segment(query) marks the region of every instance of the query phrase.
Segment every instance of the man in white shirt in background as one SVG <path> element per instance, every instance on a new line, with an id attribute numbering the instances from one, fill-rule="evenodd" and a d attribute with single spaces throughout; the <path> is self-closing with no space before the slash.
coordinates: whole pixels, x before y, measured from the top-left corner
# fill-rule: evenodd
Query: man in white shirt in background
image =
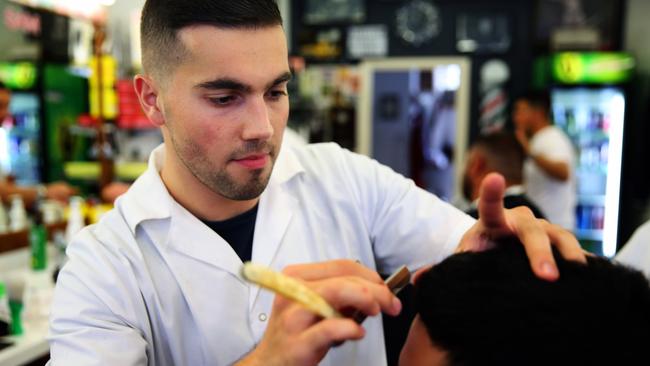
<path id="1" fill-rule="evenodd" d="M 517 137 L 525 151 L 527 156 L 524 166 L 524 182 L 528 196 L 539 207 L 550 222 L 563 227 L 568 230 L 573 230 L 575 223 L 576 190 L 575 179 L 575 153 L 572 143 L 562 130 L 552 124 L 550 113 L 550 100 L 548 94 L 543 92 L 528 92 L 517 99 L 514 106 L 513 117 Z"/>

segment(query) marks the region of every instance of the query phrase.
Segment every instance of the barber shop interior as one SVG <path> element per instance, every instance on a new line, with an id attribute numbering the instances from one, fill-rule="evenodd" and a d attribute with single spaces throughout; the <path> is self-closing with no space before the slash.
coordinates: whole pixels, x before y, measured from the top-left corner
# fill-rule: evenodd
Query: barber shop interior
<path id="1" fill-rule="evenodd" d="M 118 365 L 123 366 L 397 366 L 650 365 L 647 345 L 650 339 L 650 168 L 650 83 L 650 0 L 0 0 L 0 366 Z"/>

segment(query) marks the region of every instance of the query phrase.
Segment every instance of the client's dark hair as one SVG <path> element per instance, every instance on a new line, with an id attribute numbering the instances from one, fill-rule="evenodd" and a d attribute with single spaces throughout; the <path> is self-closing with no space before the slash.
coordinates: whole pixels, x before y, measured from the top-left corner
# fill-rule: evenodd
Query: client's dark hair
<path id="1" fill-rule="evenodd" d="M 650 364 L 647 348 L 650 337 L 650 286 L 646 278 L 639 272 L 598 257 L 588 257 L 588 265 L 565 260 L 554 252 L 561 278 L 553 283 L 539 279 L 532 272 L 522 245 L 517 240 L 504 241 L 497 249 L 479 253 L 461 253 L 448 258 L 419 277 L 416 286 L 416 308 L 433 344 L 446 351 L 448 366 L 499 365 L 615 365 Z"/>

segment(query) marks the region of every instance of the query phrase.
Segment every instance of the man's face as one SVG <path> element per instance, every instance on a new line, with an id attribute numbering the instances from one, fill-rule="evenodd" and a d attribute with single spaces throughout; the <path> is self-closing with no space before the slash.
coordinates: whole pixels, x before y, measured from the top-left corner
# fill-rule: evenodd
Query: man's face
<path id="1" fill-rule="evenodd" d="M 9 106 L 11 98 L 11 94 L 9 90 L 5 89 L 0 89 L 0 125 L 4 119 L 9 115 Z"/>
<path id="2" fill-rule="evenodd" d="M 171 144 L 178 160 L 192 175 L 215 193 L 232 200 L 248 200 L 258 197 L 266 186 L 279 151 L 285 126 L 288 118 L 289 108 L 286 84 L 290 77 L 285 36 L 282 28 L 277 26 L 254 29 L 222 29 L 210 26 L 193 26 L 179 31 L 179 38 L 188 51 L 188 55 L 174 70 L 160 92 L 158 104 L 164 119 L 163 133 L 167 144 Z"/>
<path id="3" fill-rule="evenodd" d="M 514 124 L 517 129 L 521 129 L 527 132 L 529 132 L 532 119 L 535 111 L 528 102 L 523 100 L 520 100 L 515 103 L 513 111 L 513 120 Z"/>
<path id="4" fill-rule="evenodd" d="M 447 355 L 445 351 L 434 345 L 433 345 L 425 327 L 418 314 L 414 319 L 412 324 L 406 341 L 400 355 L 399 362 L 399 366 L 443 366 L 447 365 Z"/>

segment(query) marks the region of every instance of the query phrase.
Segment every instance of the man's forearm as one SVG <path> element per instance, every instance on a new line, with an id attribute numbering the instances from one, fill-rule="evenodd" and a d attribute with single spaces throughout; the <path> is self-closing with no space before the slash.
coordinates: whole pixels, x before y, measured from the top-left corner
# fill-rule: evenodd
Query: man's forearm
<path id="1" fill-rule="evenodd" d="M 568 163 L 561 161 L 551 160 L 547 158 L 542 155 L 531 155 L 531 157 L 538 166 L 547 174 L 553 178 L 562 181 L 567 181 L 570 175 Z"/>

